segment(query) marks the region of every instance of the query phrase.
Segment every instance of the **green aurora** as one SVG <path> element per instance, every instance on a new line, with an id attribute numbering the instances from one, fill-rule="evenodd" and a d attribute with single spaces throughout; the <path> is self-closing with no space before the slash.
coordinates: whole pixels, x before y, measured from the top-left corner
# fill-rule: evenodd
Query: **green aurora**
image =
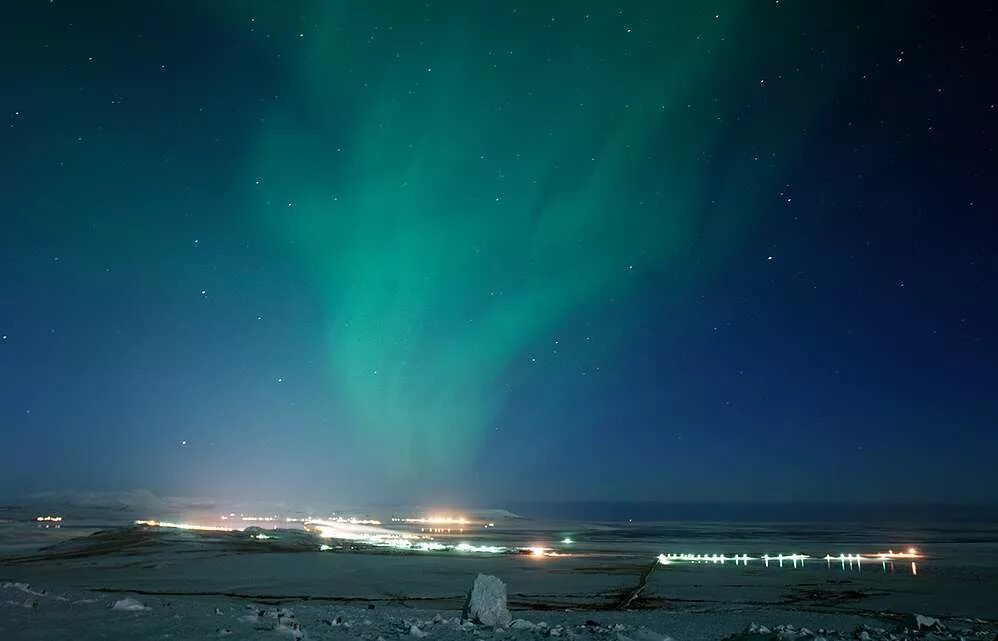
<path id="1" fill-rule="evenodd" d="M 581 318 L 599 319 L 609 306 L 626 306 L 642 282 L 666 283 L 675 294 L 675 315 L 682 315 L 682 293 L 705 279 L 732 249 L 749 238 L 758 219 L 779 208 L 790 143 L 813 115 L 822 97 L 801 90 L 791 67 L 776 67 L 767 79 L 757 69 L 768 59 L 784 59 L 779 43 L 759 41 L 759 30 L 730 8 L 722 14 L 690 4 L 680 11 L 656 2 L 620 10 L 553 12 L 549 18 L 542 7 L 507 8 L 481 4 L 445 11 L 396 3 L 391 11 L 345 3 L 320 3 L 299 23 L 277 14 L 247 18 L 262 45 L 278 53 L 273 63 L 290 75 L 289 86 L 261 123 L 248 178 L 256 184 L 251 203 L 265 226 L 305 268 L 324 315 L 330 396 L 341 409 L 340 421 L 353 432 L 356 456 L 402 478 L 418 467 L 460 468 L 492 425 L 508 394 L 523 377 L 544 377 L 539 362 L 557 350 L 559 330 Z M 592 362 L 593 350 L 613 351 L 609 332 L 559 357 Z M 779 20 L 777 9 L 754 12 L 754 20 Z"/>

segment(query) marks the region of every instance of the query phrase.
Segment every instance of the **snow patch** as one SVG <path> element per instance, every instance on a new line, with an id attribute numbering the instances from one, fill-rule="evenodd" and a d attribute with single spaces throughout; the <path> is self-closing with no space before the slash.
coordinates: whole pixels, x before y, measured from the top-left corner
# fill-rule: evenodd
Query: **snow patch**
<path id="1" fill-rule="evenodd" d="M 133 598 L 127 597 L 113 602 L 112 608 L 113 610 L 126 611 L 143 611 L 152 609 Z"/>

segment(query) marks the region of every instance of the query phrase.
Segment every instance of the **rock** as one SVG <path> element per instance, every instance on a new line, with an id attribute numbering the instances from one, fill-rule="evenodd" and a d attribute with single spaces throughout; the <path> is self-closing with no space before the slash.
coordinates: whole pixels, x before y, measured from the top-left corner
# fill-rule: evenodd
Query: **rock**
<path id="1" fill-rule="evenodd" d="M 523 619 L 516 619 L 511 622 L 510 627 L 515 630 L 533 630 L 537 627 L 531 622 Z"/>
<path id="2" fill-rule="evenodd" d="M 420 638 L 425 638 L 428 634 L 419 628 L 415 623 L 410 626 L 409 634 L 415 637 Z"/>
<path id="3" fill-rule="evenodd" d="M 285 634 L 291 636 L 292 639 L 297 640 L 304 638 L 305 632 L 297 622 L 289 622 L 287 623 L 280 623 L 274 628 L 275 632 Z"/>
<path id="4" fill-rule="evenodd" d="M 462 613 L 463 618 L 493 627 L 504 627 L 510 624 L 512 618 L 507 607 L 506 585 L 496 577 L 489 575 L 478 574 L 471 589 L 468 594 Z"/>
<path id="5" fill-rule="evenodd" d="M 946 628 L 939 619 L 918 614 L 911 614 L 903 617 L 899 625 L 899 629 L 906 629 L 914 631 L 930 630 L 941 631 Z"/>
<path id="6" fill-rule="evenodd" d="M 152 609 L 135 599 L 128 597 L 121 599 L 114 602 L 111 609 L 123 611 L 142 611 Z"/>

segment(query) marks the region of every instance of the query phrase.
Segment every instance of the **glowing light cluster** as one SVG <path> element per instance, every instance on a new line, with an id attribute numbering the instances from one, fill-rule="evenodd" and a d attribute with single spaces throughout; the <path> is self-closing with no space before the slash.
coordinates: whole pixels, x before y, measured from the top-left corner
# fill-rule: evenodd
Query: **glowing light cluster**
<path id="1" fill-rule="evenodd" d="M 175 529 L 199 531 L 212 531 L 223 532 L 240 531 L 238 529 L 215 526 L 195 524 L 169 522 L 153 520 L 136 520 L 133 524 L 153 527 Z"/>
<path id="2" fill-rule="evenodd" d="M 485 553 L 496 554 L 509 553 L 509 548 L 503 546 L 489 545 L 472 545 L 468 543 L 461 543 L 454 547 L 454 549 L 459 552 Z"/>
<path id="3" fill-rule="evenodd" d="M 377 521 L 369 522 L 353 519 L 337 519 L 332 520 L 317 519 L 304 523 L 304 529 L 315 532 L 322 538 L 331 538 L 347 540 L 380 546 L 403 547 L 401 542 L 414 537 L 406 533 L 401 533 L 376 526 Z"/>
<path id="4" fill-rule="evenodd" d="M 34 521 L 41 522 L 61 522 L 64 518 L 60 516 L 43 515 L 45 516 L 37 516 Z"/>
<path id="5" fill-rule="evenodd" d="M 909 547 L 906 551 L 900 552 L 895 552 L 889 549 L 887 553 L 882 552 L 874 555 L 877 559 L 920 559 L 922 556 L 915 547 Z"/>
<path id="6" fill-rule="evenodd" d="M 522 553 L 525 553 L 535 557 L 553 557 L 564 556 L 564 555 L 549 548 L 538 546 L 532 546 L 520 549 Z"/>
<path id="7" fill-rule="evenodd" d="M 381 520 L 371 519 L 360 519 L 353 517 L 333 517 L 323 520 L 338 523 L 345 523 L 353 525 L 373 525 L 378 526 L 382 524 Z M 310 519 L 304 522 L 317 521 L 314 519 Z"/>
<path id="8" fill-rule="evenodd" d="M 430 516 L 414 518 L 392 518 L 394 522 L 417 524 L 442 525 L 470 525 L 472 522 L 462 516 L 457 517 L 446 515 L 430 515 Z"/>
<path id="9" fill-rule="evenodd" d="M 331 521 L 318 519 L 306 523 L 304 529 L 318 533 L 320 537 L 347 540 L 362 543 L 376 547 L 384 547 L 401 550 L 427 552 L 443 552 L 450 551 L 480 553 L 509 553 L 510 549 L 502 546 L 476 545 L 465 543 L 454 545 L 421 538 L 415 535 L 357 523 L 352 523 L 345 520 Z"/>

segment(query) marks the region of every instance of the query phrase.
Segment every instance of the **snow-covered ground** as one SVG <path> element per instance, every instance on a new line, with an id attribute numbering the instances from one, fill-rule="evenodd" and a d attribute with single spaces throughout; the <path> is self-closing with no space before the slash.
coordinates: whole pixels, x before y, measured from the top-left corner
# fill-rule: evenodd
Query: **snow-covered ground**
<path id="1" fill-rule="evenodd" d="M 565 611 L 517 612 L 510 626 L 495 628 L 462 620 L 459 611 L 427 609 L 394 605 L 348 605 L 297 600 L 283 605 L 216 596 L 126 596 L 119 594 L 81 592 L 51 592 L 9 582 L 0 585 L 0 637 L 6 640 L 175 639 L 355 639 L 359 641 L 387 641 L 395 639 L 438 639 L 442 641 L 473 641 L 487 639 L 542 641 L 551 637 L 585 640 L 644 641 L 719 639 L 730 637 L 735 641 L 812 641 L 848 639 L 862 641 L 989 641 L 995 636 L 994 627 L 983 622 L 955 621 L 953 629 L 904 630 L 905 621 L 890 626 L 880 622 L 856 623 L 851 617 L 808 612 L 769 611 L 764 608 L 706 616 L 702 613 L 646 611 L 608 612 Z M 773 621 L 793 621 L 797 624 L 777 624 Z M 753 621 L 769 621 L 769 627 Z"/>
<path id="2" fill-rule="evenodd" d="M 127 511 L 118 520 L 90 512 L 63 521 L 57 529 L 19 515 L 0 523 L 0 641 L 27 639 L 353 639 L 372 641 L 406 638 L 539 640 L 552 637 L 622 641 L 716 641 L 734 635 L 738 641 L 838 641 L 933 641 L 994 639 L 998 618 L 998 545 L 993 526 L 958 525 L 917 529 L 804 526 L 550 523 L 513 519 L 486 530 L 460 533 L 476 543 L 497 543 L 510 547 L 536 544 L 555 550 L 559 556 L 398 551 L 333 540 L 327 551 L 316 536 L 299 530 L 268 530 L 267 538 L 255 538 L 254 532 L 199 532 L 130 526 L 132 518 L 161 516 Z M 878 566 L 849 571 L 819 560 L 803 567 L 723 564 L 676 564 L 649 569 L 658 553 L 672 551 L 750 553 L 770 551 L 874 551 L 878 542 L 918 543 L 926 552 L 915 575 L 902 563 L 892 572 Z M 495 575 L 505 583 L 512 624 L 496 628 L 461 621 L 461 609 L 477 574 Z M 903 633 L 914 613 L 938 617 L 946 627 Z M 633 600 L 629 599 L 644 577 L 648 580 Z"/>

